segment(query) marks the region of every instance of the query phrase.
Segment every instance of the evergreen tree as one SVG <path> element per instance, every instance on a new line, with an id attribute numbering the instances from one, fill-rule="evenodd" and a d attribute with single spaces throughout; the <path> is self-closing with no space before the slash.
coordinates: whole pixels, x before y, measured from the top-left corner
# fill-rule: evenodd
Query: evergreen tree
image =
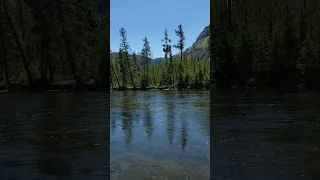
<path id="1" fill-rule="evenodd" d="M 121 28 L 120 30 L 121 42 L 120 46 L 123 52 L 123 57 L 126 62 L 126 66 L 127 66 L 126 68 L 128 71 L 130 75 L 131 82 L 134 88 L 136 88 L 135 83 L 133 78 L 133 74 L 132 72 L 131 65 L 134 63 L 131 63 L 129 57 L 129 53 L 130 47 L 127 41 L 126 34 L 126 32 L 124 28 Z"/>
<path id="2" fill-rule="evenodd" d="M 138 84 L 137 80 L 138 81 L 139 81 L 141 77 L 140 76 L 141 74 L 140 73 L 141 69 L 139 63 L 135 52 L 133 52 L 132 58 L 133 60 L 134 66 L 133 70 L 134 68 L 134 74 L 133 72 L 134 76 L 134 79 L 136 79 L 136 82 L 134 83 Z"/>
<path id="3" fill-rule="evenodd" d="M 123 50 L 120 47 L 118 55 L 118 59 L 120 67 L 120 72 L 122 76 L 122 87 L 123 89 L 127 88 L 127 78 L 126 73 L 127 73 L 126 69 L 127 71 L 126 61 L 125 59 Z"/>
<path id="4" fill-rule="evenodd" d="M 144 44 L 142 49 L 141 52 L 142 60 L 143 70 L 143 74 L 142 87 L 145 88 L 149 85 L 149 70 L 150 60 L 152 57 L 151 48 L 148 39 L 145 37 L 143 40 Z"/>
<path id="5" fill-rule="evenodd" d="M 160 40 L 165 44 L 162 44 L 163 48 L 163 52 L 165 53 L 165 64 L 168 68 L 168 61 L 169 47 L 170 45 L 168 44 L 172 41 L 171 40 L 170 38 L 169 40 L 168 33 L 167 29 L 165 29 L 164 34 L 164 39 Z M 165 78 L 166 80 L 164 81 L 169 81 L 167 80 L 169 79 Z M 167 72 L 169 72 L 168 69 L 167 67 Z M 166 76 L 164 77 L 168 77 L 170 76 Z"/>
<path id="6" fill-rule="evenodd" d="M 184 32 L 183 33 L 182 25 L 180 25 L 179 24 L 178 29 L 175 30 L 176 35 L 179 37 L 178 43 L 175 45 L 173 46 L 176 48 L 180 50 L 180 60 L 182 64 L 183 56 L 184 43 L 185 39 Z"/>

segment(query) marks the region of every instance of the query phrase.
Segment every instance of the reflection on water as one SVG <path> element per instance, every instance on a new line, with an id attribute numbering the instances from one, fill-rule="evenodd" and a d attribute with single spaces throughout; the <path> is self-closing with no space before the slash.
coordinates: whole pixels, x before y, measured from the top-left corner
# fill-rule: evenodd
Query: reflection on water
<path id="1" fill-rule="evenodd" d="M 106 121 L 108 103 L 108 99 L 104 94 L 94 93 L 79 94 L 65 93 L 51 93 L 43 95 L 37 94 L 6 94 L 2 93 L 0 97 L 0 179 L 108 179 L 109 175 L 108 153 L 108 131 L 109 127 Z"/>
<path id="2" fill-rule="evenodd" d="M 111 179 L 137 179 L 141 180 L 158 179 L 209 179 L 209 160 L 210 156 L 209 143 L 210 129 L 209 96 L 209 92 L 192 92 L 162 91 L 130 92 L 132 91 L 118 92 L 111 92 L 110 106 L 111 108 L 110 128 L 111 138 Z"/>
<path id="3" fill-rule="evenodd" d="M 267 179 L 282 180 L 296 180 L 305 179 L 316 180 L 320 179 L 320 171 L 318 170 L 320 157 L 320 142 L 318 139 L 320 136 L 320 95 L 311 93 L 307 94 L 266 94 L 255 92 L 250 92 L 239 94 L 240 92 L 224 94 L 212 91 L 211 96 L 212 140 L 211 144 L 212 148 L 211 173 L 213 179 L 218 180 L 234 179 L 241 180 L 263 180 Z"/>

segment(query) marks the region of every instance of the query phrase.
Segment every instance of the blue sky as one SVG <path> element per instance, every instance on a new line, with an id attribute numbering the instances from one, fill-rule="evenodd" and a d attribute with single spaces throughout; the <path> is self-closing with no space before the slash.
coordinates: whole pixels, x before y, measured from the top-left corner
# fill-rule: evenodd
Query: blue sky
<path id="1" fill-rule="evenodd" d="M 120 39 L 119 29 L 122 27 L 126 28 L 128 41 L 131 48 L 131 52 L 136 51 L 136 53 L 140 52 L 143 46 L 143 38 L 147 37 L 150 43 L 152 53 L 154 58 L 163 57 L 162 44 L 161 40 L 163 37 L 165 28 L 167 28 L 169 36 L 172 40 L 172 44 L 176 44 L 178 40 L 174 31 L 181 23 L 185 34 L 185 48 L 190 47 L 195 41 L 198 36 L 206 26 L 210 24 L 210 0 L 111 0 L 110 33 L 110 44 L 112 52 L 118 52 L 120 43 Z M 178 52 L 175 48 L 174 54 Z"/>

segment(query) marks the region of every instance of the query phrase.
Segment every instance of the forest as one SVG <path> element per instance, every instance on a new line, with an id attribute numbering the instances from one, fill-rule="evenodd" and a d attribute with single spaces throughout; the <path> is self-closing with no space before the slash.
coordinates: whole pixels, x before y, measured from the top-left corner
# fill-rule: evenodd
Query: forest
<path id="1" fill-rule="evenodd" d="M 70 88 L 80 90 L 89 85 L 97 89 L 109 89 L 109 33 L 109 14 L 106 9 L 109 8 L 106 1 L 98 0 L 40 0 L 0 0 L 0 85 L 2 90 L 6 89 L 10 92 L 14 92 L 23 89 L 35 91 L 40 91 L 52 89 Z"/>
<path id="2" fill-rule="evenodd" d="M 179 25 L 175 31 L 175 34 L 179 39 L 176 44 L 172 44 L 170 37 L 169 38 L 167 29 L 164 30 L 163 39 L 160 40 L 163 42 L 162 48 L 164 55 L 164 62 L 155 63 L 152 57 L 152 51 L 147 36 L 142 40 L 141 51 L 136 53 L 136 52 L 130 53 L 131 49 L 128 41 L 127 40 L 127 32 L 123 27 L 119 31 L 121 39 L 119 50 L 118 52 L 111 52 L 110 71 L 111 71 L 110 78 L 110 83 L 111 89 L 202 89 L 209 88 L 210 84 L 210 58 L 201 59 L 197 56 L 190 54 L 187 55 L 184 43 L 185 38 L 182 25 Z M 180 53 L 176 55 L 173 55 L 172 48 L 178 49 Z"/>
<path id="3" fill-rule="evenodd" d="M 320 15 L 319 11 L 320 2 L 316 0 L 267 0 L 263 1 L 255 0 L 219 0 L 217 1 L 211 1 L 211 22 L 210 40 L 211 72 L 211 83 L 217 87 L 235 87 L 233 86 L 248 87 L 253 86 L 259 88 L 272 87 L 293 89 L 298 88 L 319 89 L 320 85 L 320 61 L 319 57 L 320 53 Z"/>

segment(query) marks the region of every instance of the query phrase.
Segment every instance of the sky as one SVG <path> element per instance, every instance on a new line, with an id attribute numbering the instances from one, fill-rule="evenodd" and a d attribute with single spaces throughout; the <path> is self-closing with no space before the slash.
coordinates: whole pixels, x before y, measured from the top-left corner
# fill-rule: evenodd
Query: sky
<path id="1" fill-rule="evenodd" d="M 150 43 L 153 58 L 163 57 L 162 44 L 161 40 L 164 36 L 164 31 L 167 27 L 169 37 L 172 41 L 171 44 L 176 44 L 179 38 L 175 35 L 175 31 L 180 23 L 182 25 L 185 37 L 185 48 L 191 47 L 194 42 L 203 29 L 210 24 L 210 0 L 110 0 L 111 7 L 110 22 L 110 44 L 112 52 L 118 52 L 119 50 L 121 37 L 119 31 L 122 26 L 127 31 L 127 39 L 131 49 L 131 53 L 134 51 L 139 54 L 143 46 L 143 40 L 146 36 Z M 176 54 L 179 50 L 174 49 L 172 53 Z"/>

